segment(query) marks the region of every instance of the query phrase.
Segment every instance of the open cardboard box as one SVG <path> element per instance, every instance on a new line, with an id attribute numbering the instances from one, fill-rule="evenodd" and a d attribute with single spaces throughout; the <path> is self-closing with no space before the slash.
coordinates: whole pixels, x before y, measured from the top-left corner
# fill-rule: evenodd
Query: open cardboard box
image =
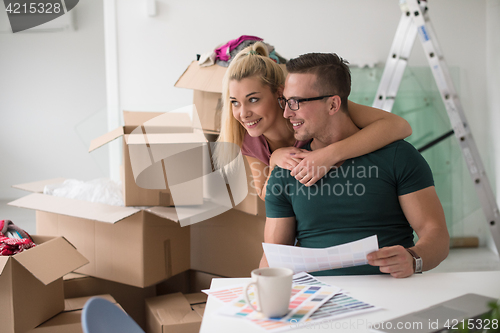
<path id="1" fill-rule="evenodd" d="M 156 286 L 152 286 L 144 288 L 140 288 L 124 284 L 76 273 L 69 273 L 63 277 L 64 285 L 64 299 L 84 297 L 103 294 L 110 294 L 123 308 L 138 325 L 145 329 L 145 299 L 156 296 Z"/>
<path id="2" fill-rule="evenodd" d="M 124 125 L 93 140 L 89 149 L 90 152 L 118 138 L 123 137 L 123 154 L 122 177 L 124 200 L 126 206 L 167 206 L 198 205 L 203 203 L 202 162 L 202 151 L 201 146 L 207 142 L 202 132 L 196 132 L 197 125 L 193 124 L 187 113 L 171 113 L 137 112 L 123 111 Z M 169 170 L 169 166 L 182 165 L 182 169 Z M 172 196 L 175 185 L 183 187 L 175 192 L 175 201 Z M 164 158 L 169 158 L 177 163 L 164 163 Z M 166 179 L 170 178 L 170 186 Z"/>
<path id="3" fill-rule="evenodd" d="M 250 272 L 258 267 L 262 252 L 263 232 L 266 218 L 260 215 L 256 216 L 232 209 L 197 223 L 184 227 L 180 226 L 176 208 L 170 207 L 151 207 L 144 209 L 114 206 L 46 195 L 39 193 L 34 193 L 9 203 L 9 205 L 36 210 L 37 230 L 38 234 L 62 235 L 72 242 L 81 253 L 89 259 L 90 264 L 77 270 L 76 272 L 141 288 L 153 285 L 181 272 L 191 269 L 227 277 L 239 277 L 250 276 Z M 45 185 L 62 181 L 58 179 L 43 181 L 14 186 L 17 188 L 33 192 L 42 192 Z M 191 213 L 199 218 L 196 206 L 182 210 L 183 214 Z"/>
<path id="4" fill-rule="evenodd" d="M 64 310 L 64 294 L 62 276 L 88 263 L 87 259 L 78 252 L 64 237 L 32 236 L 33 240 L 37 246 L 12 256 L 0 256 L 0 313 L 1 331 L 7 333 L 17 333 L 26 332 Z"/>
<path id="5" fill-rule="evenodd" d="M 85 304 L 93 295 L 88 297 L 70 298 L 64 300 L 64 311 L 56 316 L 48 320 L 29 332 L 32 333 L 83 333 L 81 322 L 82 311 Z M 110 294 L 104 294 L 102 295 L 94 295 L 105 299 L 120 307 L 123 311 L 123 309 Z"/>
<path id="6" fill-rule="evenodd" d="M 174 293 L 155 297 L 146 300 L 146 313 L 147 327 L 146 332 L 151 333 L 197 333 L 200 329 L 205 304 L 207 299 L 207 295 L 201 293 L 191 294 Z"/>
<path id="7" fill-rule="evenodd" d="M 37 234 L 63 235 L 89 260 L 89 264 L 75 271 L 76 272 L 142 288 L 155 284 L 190 268 L 190 227 L 180 227 L 174 207 L 152 207 L 148 210 L 108 205 L 42 194 L 44 186 L 60 179 L 56 179 L 14 186 L 17 188 L 36 192 L 9 203 L 9 205 L 36 210 Z"/>

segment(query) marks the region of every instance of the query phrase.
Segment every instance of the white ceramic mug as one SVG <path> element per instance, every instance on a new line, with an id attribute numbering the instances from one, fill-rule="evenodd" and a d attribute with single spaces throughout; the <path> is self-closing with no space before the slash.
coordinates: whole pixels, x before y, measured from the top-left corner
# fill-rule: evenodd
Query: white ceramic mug
<path id="1" fill-rule="evenodd" d="M 262 268 L 260 269 L 256 269 L 251 272 L 252 282 L 245 287 L 245 298 L 248 304 L 256 311 L 261 313 L 267 317 L 280 317 L 288 313 L 291 294 L 293 270 L 286 268 Z M 248 288 L 253 285 L 255 288 L 256 302 L 258 308 L 255 308 L 250 301 L 248 295 Z"/>

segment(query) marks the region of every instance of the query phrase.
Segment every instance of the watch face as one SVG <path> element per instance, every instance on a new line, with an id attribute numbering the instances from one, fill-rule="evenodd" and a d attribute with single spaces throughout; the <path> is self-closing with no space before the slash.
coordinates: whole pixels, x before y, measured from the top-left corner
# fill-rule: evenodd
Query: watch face
<path id="1" fill-rule="evenodd" d="M 422 271 L 422 259 L 420 258 L 414 258 L 415 260 L 415 273 L 421 273 Z"/>

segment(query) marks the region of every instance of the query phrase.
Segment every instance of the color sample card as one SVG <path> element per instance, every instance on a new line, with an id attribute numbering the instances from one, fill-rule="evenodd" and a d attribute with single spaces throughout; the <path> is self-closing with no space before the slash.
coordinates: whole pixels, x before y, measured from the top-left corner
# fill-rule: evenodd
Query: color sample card
<path id="1" fill-rule="evenodd" d="M 286 323 L 294 323 L 303 322 L 308 318 L 323 304 L 340 291 L 341 288 L 329 286 L 319 286 L 301 285 L 293 284 L 292 289 L 289 307 L 289 313 L 282 317 L 265 318 L 259 313 L 253 310 L 246 302 L 243 295 L 223 307 L 219 310 L 219 314 L 227 315 L 249 319 L 261 319 L 275 321 L 280 321 Z M 255 301 L 255 292 L 253 288 L 249 288 L 249 297 L 254 307 L 258 307 Z"/>
<path id="2" fill-rule="evenodd" d="M 298 273 L 293 275 L 293 284 L 310 285 L 331 286 L 331 285 L 324 283 L 317 279 L 313 276 L 305 272 L 300 272 Z"/>
<path id="3" fill-rule="evenodd" d="M 236 285 L 232 286 L 229 288 L 225 287 L 213 289 L 203 290 L 201 291 L 210 296 L 213 296 L 224 303 L 229 303 L 243 295 L 243 293 L 245 285 L 241 284 L 242 285 Z"/>
<path id="4" fill-rule="evenodd" d="M 354 298 L 344 293 L 340 293 L 331 298 L 316 311 L 310 316 L 309 321 L 323 321 L 326 319 L 330 320 L 335 318 L 339 318 L 348 315 L 358 314 L 362 312 L 366 312 L 381 309 L 379 308 Z"/>
<path id="5" fill-rule="evenodd" d="M 263 243 L 263 247 L 270 267 L 284 267 L 292 269 L 294 273 L 303 272 L 312 272 L 367 264 L 366 254 L 379 250 L 377 236 L 373 235 L 364 239 L 327 248 L 317 249 L 275 244 Z"/>

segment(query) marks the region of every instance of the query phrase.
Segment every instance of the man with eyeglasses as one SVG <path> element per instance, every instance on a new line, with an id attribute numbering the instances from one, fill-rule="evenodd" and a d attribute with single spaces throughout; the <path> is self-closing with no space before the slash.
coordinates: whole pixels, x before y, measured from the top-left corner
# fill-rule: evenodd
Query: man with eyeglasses
<path id="1" fill-rule="evenodd" d="M 340 162 L 315 184 L 307 187 L 298 181 L 307 174 L 305 169 L 292 176 L 288 170 L 276 167 L 272 172 L 267 184 L 265 242 L 292 245 L 297 240 L 299 246 L 311 248 L 325 248 L 353 241 L 377 234 L 380 249 L 368 255 L 368 265 L 323 270 L 312 274 L 321 275 L 348 275 L 389 273 L 398 279 L 436 267 L 448 255 L 449 237 L 442 207 L 435 190 L 431 171 L 427 163 L 414 147 L 405 141 L 400 140 L 372 153 Z M 313 140 L 303 148 L 312 151 L 349 137 L 360 130 L 352 121 L 347 110 L 347 99 L 350 93 L 351 77 L 347 62 L 335 54 L 310 53 L 291 60 L 287 65 L 288 74 L 283 95 L 279 100 L 285 116 L 291 122 L 296 140 Z M 265 254 L 261 261 L 261 267 L 268 266 Z M 413 230 L 418 236 L 418 242 L 413 242 Z"/>

